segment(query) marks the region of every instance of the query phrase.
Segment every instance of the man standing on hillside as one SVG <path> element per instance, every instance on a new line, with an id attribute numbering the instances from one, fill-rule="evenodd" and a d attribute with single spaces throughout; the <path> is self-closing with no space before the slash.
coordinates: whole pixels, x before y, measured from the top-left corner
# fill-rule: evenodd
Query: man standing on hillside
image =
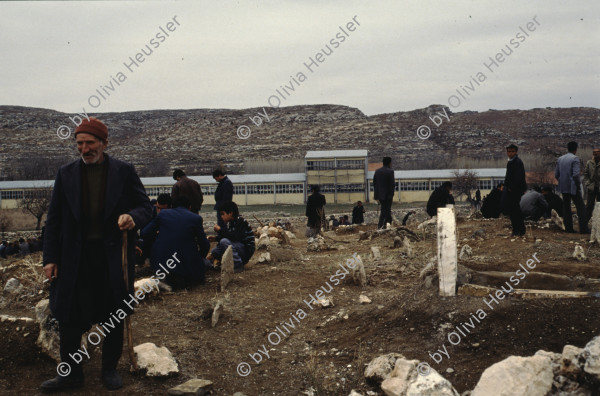
<path id="1" fill-rule="evenodd" d="M 221 206 L 226 202 L 233 201 L 233 193 L 234 191 L 232 182 L 228 178 L 221 169 L 217 169 L 213 171 L 213 178 L 219 183 L 216 189 L 214 194 L 215 202 L 214 209 L 216 210 L 217 218 L 217 225 L 222 228 L 226 228 L 226 224 L 221 217 L 220 210 L 221 212 Z"/>
<path id="2" fill-rule="evenodd" d="M 590 232 L 587 226 L 588 221 L 581 193 L 580 168 L 580 159 L 575 155 L 577 151 L 578 146 L 576 142 L 572 141 L 567 144 L 568 153 L 559 158 L 557 164 L 555 171 L 555 177 L 558 181 L 559 189 L 563 197 L 563 207 L 564 215 L 563 219 L 565 227 L 565 231 L 569 233 L 574 233 L 571 206 L 571 200 L 575 204 L 577 211 L 580 233 L 585 234 L 589 234 Z"/>
<path id="3" fill-rule="evenodd" d="M 174 200 L 182 196 L 187 197 L 191 203 L 191 211 L 196 214 L 198 214 L 201 208 L 203 201 L 203 195 L 199 184 L 194 180 L 187 177 L 183 170 L 176 168 L 173 174 L 173 179 L 177 181 L 172 189 L 171 197 Z"/>
<path id="4" fill-rule="evenodd" d="M 600 201 L 600 146 L 593 149 L 593 159 L 587 161 L 584 171 L 584 183 L 587 189 L 587 199 L 586 212 L 588 220 L 591 219 L 596 201 Z"/>
<path id="5" fill-rule="evenodd" d="M 506 172 L 502 199 L 504 208 L 509 214 L 511 222 L 513 236 L 525 236 L 525 231 L 524 217 L 520 208 L 520 199 L 527 189 L 524 165 L 520 158 L 517 156 L 518 148 L 516 145 L 512 144 L 506 148 L 509 159 Z"/>
<path id="6" fill-rule="evenodd" d="M 385 228 L 387 223 L 392 223 L 391 209 L 393 201 L 395 186 L 394 171 L 391 167 L 392 158 L 388 157 L 383 157 L 383 166 L 375 171 L 373 180 L 374 190 L 374 199 L 379 201 L 380 205 L 380 215 L 378 225 L 378 229 Z"/>
<path id="7" fill-rule="evenodd" d="M 44 391 L 57 391 L 83 386 L 83 367 L 71 357 L 81 346 L 82 336 L 93 324 L 112 321 L 111 315 L 119 309 L 132 313 L 123 300 L 128 297 L 122 267 L 122 231 L 129 230 L 129 241 L 134 242 L 135 230 L 146 225 L 152 216 L 152 208 L 143 186 L 132 165 L 108 156 L 104 151 L 108 143 L 108 129 L 100 120 L 91 117 L 82 121 L 75 131 L 75 138 L 81 158 L 61 167 L 56 177 L 46 223 L 43 251 L 43 261 L 45 276 L 51 281 L 50 294 L 50 308 L 59 323 L 61 368 L 70 367 L 70 373 L 44 382 L 41 386 Z M 122 352 L 124 327 L 121 319 L 102 341 L 102 382 L 107 389 L 117 389 L 122 387 L 122 380 L 116 370 Z M 135 244 L 130 242 L 127 253 L 129 289 L 133 291 Z"/>

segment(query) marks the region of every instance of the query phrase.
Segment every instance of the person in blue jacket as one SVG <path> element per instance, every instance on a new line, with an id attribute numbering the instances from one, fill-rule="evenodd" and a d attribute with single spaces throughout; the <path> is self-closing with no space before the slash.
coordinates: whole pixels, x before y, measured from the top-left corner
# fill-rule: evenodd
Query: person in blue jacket
<path id="1" fill-rule="evenodd" d="M 220 260 L 228 247 L 232 245 L 234 264 L 234 271 L 239 272 L 243 271 L 245 265 L 251 258 L 255 250 L 255 239 L 253 229 L 244 218 L 239 214 L 239 210 L 237 204 L 231 200 L 222 204 L 220 215 L 226 224 L 225 228 L 215 224 L 214 229 L 218 236 L 219 241 L 217 245 L 212 251 L 208 259 L 213 259 Z"/>
<path id="2" fill-rule="evenodd" d="M 173 209 L 164 209 L 142 230 L 141 235 L 142 239 L 151 238 L 159 232 L 152 247 L 150 259 L 152 269 L 157 275 L 158 279 L 162 279 L 164 274 L 164 282 L 175 289 L 179 289 L 198 284 L 204 283 L 206 270 L 210 265 L 205 258 L 211 246 L 203 229 L 203 218 L 191 211 L 191 201 L 185 196 L 179 196 L 173 200 Z"/>

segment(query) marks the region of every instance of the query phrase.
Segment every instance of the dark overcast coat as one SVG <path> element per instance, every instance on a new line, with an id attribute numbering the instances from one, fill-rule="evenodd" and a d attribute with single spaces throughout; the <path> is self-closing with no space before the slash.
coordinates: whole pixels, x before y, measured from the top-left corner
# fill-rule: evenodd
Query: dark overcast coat
<path id="1" fill-rule="evenodd" d="M 79 159 L 61 167 L 58 172 L 55 182 L 47 218 L 44 241 L 43 264 L 54 263 L 58 264 L 58 278 L 51 284 L 50 297 L 50 308 L 58 321 L 68 321 L 77 278 L 77 274 L 82 254 L 83 236 L 82 180 L 81 176 L 83 161 Z M 143 227 L 150 221 L 152 214 L 152 207 L 141 182 L 132 165 L 103 154 L 108 165 L 105 203 L 104 208 L 104 223 L 105 237 L 103 241 L 111 285 L 116 301 L 122 301 L 127 295 L 123 278 L 121 253 L 122 247 L 122 234 L 117 225 L 118 217 L 123 214 L 131 214 L 137 229 Z M 133 291 L 134 272 L 135 232 L 131 230 L 128 235 L 128 251 L 129 289 Z"/>

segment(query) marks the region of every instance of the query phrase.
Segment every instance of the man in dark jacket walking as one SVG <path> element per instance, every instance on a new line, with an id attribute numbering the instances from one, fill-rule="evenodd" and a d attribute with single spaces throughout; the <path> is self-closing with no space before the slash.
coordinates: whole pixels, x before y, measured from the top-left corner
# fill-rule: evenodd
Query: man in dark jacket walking
<path id="1" fill-rule="evenodd" d="M 440 186 L 435 189 L 432 193 L 427 203 L 426 210 L 428 214 L 432 217 L 437 215 L 437 209 L 441 207 L 442 208 L 449 204 L 454 204 L 455 202 L 452 193 L 452 184 L 450 181 L 446 181 Z"/>
<path id="2" fill-rule="evenodd" d="M 394 195 L 395 187 L 394 171 L 391 167 L 392 158 L 388 157 L 383 157 L 383 166 L 375 171 L 373 180 L 374 190 L 374 199 L 379 201 L 380 205 L 380 215 L 378 225 L 378 229 L 386 228 L 385 227 L 387 223 L 392 223 L 391 209 Z"/>
<path id="3" fill-rule="evenodd" d="M 509 159 L 504 183 L 505 187 L 503 191 L 503 206 L 509 214 L 511 222 L 513 236 L 521 236 L 525 235 L 525 231 L 524 217 L 520 208 L 520 199 L 527 189 L 524 166 L 517 154 L 518 148 L 516 145 L 512 144 L 506 148 Z"/>
<path id="4" fill-rule="evenodd" d="M 221 210 L 221 206 L 226 202 L 233 201 L 233 191 L 234 193 L 233 185 L 229 178 L 225 175 L 221 169 L 214 170 L 212 175 L 215 180 L 219 183 L 215 191 L 214 195 L 215 201 L 214 210 L 216 210 L 217 220 L 217 224 L 221 227 L 225 227 L 226 223 L 222 220 L 220 212 Z"/>
<path id="5" fill-rule="evenodd" d="M 204 231 L 202 217 L 191 211 L 191 203 L 187 197 L 182 196 L 173 201 L 174 209 L 164 209 L 141 231 L 141 237 L 145 240 L 155 237 L 156 239 L 153 245 L 150 260 L 153 271 L 159 270 L 160 264 L 165 264 L 176 252 L 178 261 L 166 276 L 165 282 L 175 289 L 179 289 L 205 282 L 205 270 L 210 266 L 205 258 L 210 248 L 210 244 Z"/>
<path id="6" fill-rule="evenodd" d="M 43 263 L 46 276 L 51 280 L 50 295 L 50 307 L 59 324 L 61 366 L 70 365 L 70 373 L 44 382 L 41 388 L 50 392 L 83 386 L 82 354 L 76 351 L 82 347 L 81 337 L 93 324 L 110 321 L 114 328 L 109 327 L 104 339 L 102 349 L 102 382 L 107 389 L 119 389 L 122 385 L 122 380 L 116 370 L 123 346 L 123 320 L 129 310 L 124 301 L 128 296 L 124 280 L 121 255 L 122 231 L 129 230 L 129 241 L 134 241 L 135 229 L 143 226 L 151 219 L 152 209 L 143 186 L 132 165 L 108 156 L 104 151 L 108 143 L 108 128 L 96 118 L 85 118 L 75 131 L 76 144 L 82 158 L 62 166 L 59 170 L 55 181 L 48 213 L 44 241 Z M 134 244 L 130 243 L 127 250 L 129 288 L 133 291 L 134 271 Z M 92 332 L 88 339 L 94 346 L 101 341 L 98 332 Z M 119 311 L 119 320 L 113 314 Z"/>
<path id="7" fill-rule="evenodd" d="M 173 200 L 181 196 L 187 197 L 191 203 L 191 211 L 196 214 L 198 214 L 201 208 L 203 201 L 203 195 L 199 184 L 194 180 L 187 177 L 183 170 L 179 169 L 176 169 L 173 174 L 173 179 L 178 182 L 173 186 L 171 196 Z"/>

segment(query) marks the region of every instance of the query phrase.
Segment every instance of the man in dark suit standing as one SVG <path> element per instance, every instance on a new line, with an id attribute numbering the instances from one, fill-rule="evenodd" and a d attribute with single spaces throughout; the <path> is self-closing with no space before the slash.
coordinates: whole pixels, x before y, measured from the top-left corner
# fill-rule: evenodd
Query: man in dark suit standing
<path id="1" fill-rule="evenodd" d="M 195 180 L 188 178 L 183 170 L 176 168 L 173 174 L 173 179 L 177 181 L 173 187 L 172 190 L 171 196 L 173 200 L 181 196 L 186 196 L 191 203 L 191 211 L 196 214 L 198 214 L 201 208 L 203 201 L 203 195 L 199 184 Z"/>
<path id="2" fill-rule="evenodd" d="M 394 195 L 395 185 L 394 172 L 391 166 L 392 159 L 389 157 L 383 157 L 383 166 L 375 171 L 373 180 L 374 188 L 374 199 L 379 201 L 380 205 L 380 215 L 378 225 L 378 229 L 385 228 L 386 223 L 392 223 L 391 209 Z"/>
<path id="3" fill-rule="evenodd" d="M 215 196 L 214 194 L 215 202 L 214 209 L 216 210 L 217 220 L 217 224 L 221 227 L 226 227 L 226 224 L 221 217 L 220 210 L 222 204 L 226 202 L 233 201 L 233 191 L 234 193 L 233 185 L 230 179 L 225 175 L 221 169 L 217 169 L 213 171 L 213 178 L 219 183 L 215 191 Z"/>
<path id="4" fill-rule="evenodd" d="M 159 265 L 164 264 L 176 254 L 176 262 L 174 267 L 169 269 L 169 273 L 166 277 L 165 282 L 175 289 L 183 288 L 197 284 L 205 283 L 205 270 L 211 265 L 205 258 L 210 248 L 210 244 L 204 231 L 202 217 L 191 211 L 191 203 L 187 197 L 181 196 L 173 201 L 173 209 L 164 209 L 142 230 L 141 236 L 144 240 L 156 236 L 150 257 L 151 264 L 153 271 L 159 270 Z"/>
<path id="5" fill-rule="evenodd" d="M 525 235 L 525 230 L 524 217 L 521 211 L 520 202 L 522 196 L 527 189 L 524 166 L 517 154 L 518 148 L 516 145 L 512 144 L 506 148 L 509 159 L 504 183 L 503 198 L 503 206 L 510 217 L 512 228 L 512 236 L 521 236 Z"/>
<path id="6" fill-rule="evenodd" d="M 122 387 L 122 380 L 116 370 L 123 346 L 123 320 L 113 322 L 111 315 L 117 311 L 131 313 L 123 300 L 128 297 L 122 267 L 122 231 L 129 230 L 128 240 L 134 242 L 135 229 L 145 226 L 151 218 L 152 208 L 143 186 L 132 165 L 108 156 L 104 151 L 108 143 L 108 129 L 100 120 L 92 117 L 84 119 L 75 131 L 75 138 L 81 158 L 63 166 L 59 170 L 55 181 L 46 224 L 43 253 L 44 272 L 51 281 L 50 294 L 50 307 L 59 324 L 61 364 L 70 366 L 70 374 L 56 377 L 43 383 L 42 390 L 55 391 L 83 386 L 82 356 L 77 362 L 72 355 L 80 348 L 82 335 L 94 324 L 111 321 L 114 326 L 104 339 L 102 349 L 102 382 L 107 389 L 117 389 Z M 129 243 L 127 252 L 129 289 L 133 291 L 134 271 L 134 243 Z M 91 343 L 98 338 L 87 338 Z"/>

